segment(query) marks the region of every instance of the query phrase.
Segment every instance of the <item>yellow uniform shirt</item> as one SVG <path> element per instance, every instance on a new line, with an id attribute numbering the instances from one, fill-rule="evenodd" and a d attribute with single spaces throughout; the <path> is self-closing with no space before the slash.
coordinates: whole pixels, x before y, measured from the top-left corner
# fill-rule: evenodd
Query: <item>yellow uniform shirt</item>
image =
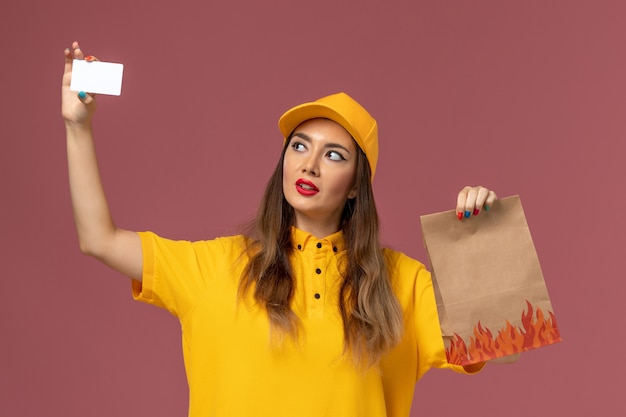
<path id="1" fill-rule="evenodd" d="M 342 231 L 321 240 L 294 228 L 292 240 L 295 249 L 291 259 L 296 286 L 292 307 L 300 319 L 303 331 L 298 342 L 288 338 L 280 345 L 270 343 L 270 329 L 265 311 L 254 303 L 251 296 L 245 300 L 238 299 L 237 292 L 242 271 L 249 259 L 242 253 L 245 238 L 238 236 L 195 242 L 166 240 L 148 232 L 140 233 L 143 250 L 143 282 L 133 281 L 133 294 L 136 299 L 167 309 L 180 320 L 185 367 L 190 391 L 190 417 L 230 416 L 281 417 L 356 417 L 409 416 L 415 383 L 430 367 L 450 368 L 463 373 L 463 368 L 450 365 L 446 361 L 430 274 L 422 264 L 398 252 L 386 250 L 392 284 L 403 310 L 405 332 L 401 342 L 383 358 L 379 366 L 365 371 L 355 368 L 349 355 L 343 356 L 343 325 L 338 309 L 338 292 L 341 280 L 337 265 L 345 255 Z"/>

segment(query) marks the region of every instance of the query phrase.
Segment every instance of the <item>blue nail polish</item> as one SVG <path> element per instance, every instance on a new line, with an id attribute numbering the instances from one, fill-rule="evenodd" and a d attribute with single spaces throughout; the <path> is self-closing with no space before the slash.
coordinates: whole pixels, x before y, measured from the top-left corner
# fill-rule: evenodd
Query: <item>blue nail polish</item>
<path id="1" fill-rule="evenodd" d="M 465 211 L 464 216 L 465 218 L 469 218 L 471 214 L 471 212 L 469 211 Z"/>
<path id="2" fill-rule="evenodd" d="M 81 100 L 86 98 L 87 94 L 84 91 L 80 91 L 78 94 L 78 96 Z"/>

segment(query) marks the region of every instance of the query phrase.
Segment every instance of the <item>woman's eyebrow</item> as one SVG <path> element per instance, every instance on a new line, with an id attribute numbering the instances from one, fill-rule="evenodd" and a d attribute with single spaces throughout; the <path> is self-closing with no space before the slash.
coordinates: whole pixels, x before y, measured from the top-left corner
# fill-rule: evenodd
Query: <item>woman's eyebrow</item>
<path id="1" fill-rule="evenodd" d="M 326 143 L 323 148 L 338 148 L 343 150 L 349 154 L 351 153 L 350 150 L 345 147 L 344 146 L 337 143 L 331 143 Z M 312 140 L 309 136 L 304 133 L 300 132 L 292 134 L 292 137 L 298 137 L 311 144 Z"/>
<path id="2" fill-rule="evenodd" d="M 310 137 L 304 133 L 299 132 L 293 134 L 292 137 L 298 137 L 310 143 L 312 141 Z"/>

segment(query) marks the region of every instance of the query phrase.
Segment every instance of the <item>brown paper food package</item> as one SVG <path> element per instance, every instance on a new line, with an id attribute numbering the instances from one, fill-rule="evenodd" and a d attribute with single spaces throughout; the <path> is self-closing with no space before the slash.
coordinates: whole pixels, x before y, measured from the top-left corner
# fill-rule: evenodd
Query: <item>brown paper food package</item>
<path id="1" fill-rule="evenodd" d="M 421 220 L 424 240 L 432 271 L 436 299 L 448 362 L 453 364 L 466 365 L 506 356 L 559 342 L 561 339 L 538 258 L 525 217 L 519 196 L 513 196 L 496 201 L 491 210 L 459 221 L 454 210 L 422 216 Z"/>

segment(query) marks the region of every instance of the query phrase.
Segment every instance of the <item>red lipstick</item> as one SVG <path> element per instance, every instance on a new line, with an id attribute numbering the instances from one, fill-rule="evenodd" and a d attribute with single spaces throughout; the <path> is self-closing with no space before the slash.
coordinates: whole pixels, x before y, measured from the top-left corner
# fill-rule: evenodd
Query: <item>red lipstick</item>
<path id="1" fill-rule="evenodd" d="M 315 184 L 311 182 L 301 178 L 296 181 L 296 190 L 302 195 L 309 196 L 317 194 L 319 190 L 315 185 Z"/>

